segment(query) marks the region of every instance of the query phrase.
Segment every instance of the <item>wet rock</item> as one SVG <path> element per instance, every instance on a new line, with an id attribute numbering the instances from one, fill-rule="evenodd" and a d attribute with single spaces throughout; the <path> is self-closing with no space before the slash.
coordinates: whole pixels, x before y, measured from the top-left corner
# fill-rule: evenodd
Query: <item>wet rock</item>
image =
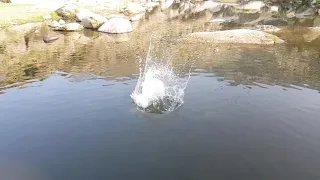
<path id="1" fill-rule="evenodd" d="M 79 11 L 76 6 L 69 4 L 67 4 L 63 6 L 56 10 L 56 12 L 57 14 L 65 19 L 70 19 L 74 20 L 76 17 L 76 13 Z"/>
<path id="2" fill-rule="evenodd" d="M 86 28 L 93 29 L 97 29 L 103 24 L 108 20 L 104 17 L 100 15 L 96 14 L 92 14 L 91 16 L 86 17 L 82 19 L 81 25 Z"/>
<path id="3" fill-rule="evenodd" d="M 46 35 L 43 37 L 43 41 L 46 43 L 51 43 L 59 39 L 59 37 L 55 36 L 50 36 Z"/>
<path id="4" fill-rule="evenodd" d="M 214 43 L 225 43 L 230 44 L 234 43 L 245 44 L 272 44 L 283 43 L 284 41 L 273 35 L 262 31 L 246 29 L 237 29 L 233 30 L 218 31 L 212 32 L 198 32 L 190 34 L 190 37 L 202 39 L 207 40 L 209 40 Z"/>
<path id="5" fill-rule="evenodd" d="M 69 24 L 61 25 L 58 27 L 53 28 L 53 30 L 58 31 L 79 31 L 83 29 L 83 26 L 77 23 L 67 23 Z"/>
<path id="6" fill-rule="evenodd" d="M 146 11 L 144 7 L 138 3 L 130 2 L 129 2 L 127 6 L 127 9 L 128 13 L 133 14 L 137 14 L 143 12 L 145 12 Z"/>
<path id="7" fill-rule="evenodd" d="M 118 34 L 119 33 L 126 33 L 134 31 L 132 25 L 130 21 L 124 18 L 119 18 L 115 17 L 117 18 L 112 18 L 101 26 L 101 27 L 97 30 L 101 32 L 112 33 Z"/>
<path id="8" fill-rule="evenodd" d="M 83 20 L 83 18 L 94 16 L 94 13 L 88 10 L 81 10 L 77 13 L 76 14 L 76 21 L 79 22 Z"/>
<path id="9" fill-rule="evenodd" d="M 58 23 L 61 25 L 65 25 L 66 23 L 64 20 L 60 19 Z"/>
<path id="10" fill-rule="evenodd" d="M 140 20 L 144 18 L 145 17 L 145 13 L 141 13 L 139 14 L 134 15 L 129 19 L 133 22 L 135 22 Z"/>
<path id="11" fill-rule="evenodd" d="M 265 3 L 261 1 L 248 1 L 250 2 L 241 5 L 235 6 L 237 9 L 246 10 L 259 10 L 266 5 L 265 4 Z"/>

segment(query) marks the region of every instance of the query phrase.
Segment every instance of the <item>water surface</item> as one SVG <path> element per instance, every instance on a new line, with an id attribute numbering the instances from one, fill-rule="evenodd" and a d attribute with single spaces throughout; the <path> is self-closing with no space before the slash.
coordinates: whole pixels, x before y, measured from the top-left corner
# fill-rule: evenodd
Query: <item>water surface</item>
<path id="1" fill-rule="evenodd" d="M 186 21 L 172 20 L 164 23 L 150 17 L 149 23 L 136 24 L 136 29 L 132 34 L 115 36 L 94 33 L 88 30 L 83 33 L 58 34 L 61 38 L 53 44 L 44 44 L 40 35 L 33 35 L 26 46 L 24 39 L 11 40 L 0 45 L 0 115 L 0 175 L 6 179 L 46 180 L 61 179 L 75 180 L 86 179 L 253 179 L 320 179 L 320 60 L 319 46 L 308 43 L 290 43 L 278 46 L 218 45 L 194 41 L 186 41 L 182 38 L 188 33 L 207 29 L 199 19 Z M 156 49 L 155 54 L 161 61 L 170 63 L 181 74 L 187 75 L 189 65 L 193 62 L 191 77 L 185 93 L 184 105 L 174 112 L 163 114 L 149 114 L 137 110 L 130 96 L 136 84 L 139 71 L 139 58 L 146 58 L 150 37 Z"/>

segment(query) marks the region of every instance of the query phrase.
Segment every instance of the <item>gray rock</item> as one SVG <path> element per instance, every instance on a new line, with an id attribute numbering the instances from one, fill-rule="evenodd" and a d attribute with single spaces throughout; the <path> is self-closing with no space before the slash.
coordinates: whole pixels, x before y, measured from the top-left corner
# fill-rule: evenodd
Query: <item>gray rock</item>
<path id="1" fill-rule="evenodd" d="M 61 25 L 58 27 L 53 28 L 53 30 L 58 31 L 79 31 L 83 29 L 83 26 L 77 23 L 67 23 L 69 24 Z"/>
<path id="2" fill-rule="evenodd" d="M 92 14 L 91 16 L 86 17 L 82 19 L 81 25 L 86 28 L 93 29 L 97 29 L 103 24 L 108 20 L 104 17 L 100 15 L 96 14 Z"/>
<path id="3" fill-rule="evenodd" d="M 59 37 L 55 36 L 50 36 L 46 35 L 43 37 L 43 41 L 46 43 L 51 43 L 59 39 Z"/>
<path id="4" fill-rule="evenodd" d="M 65 19 L 75 19 L 76 17 L 76 12 L 78 12 L 78 10 L 76 6 L 69 4 L 67 4 L 63 6 L 56 10 L 56 13 L 60 16 L 61 16 Z"/>
<path id="5" fill-rule="evenodd" d="M 97 30 L 101 32 L 112 33 L 118 34 L 119 33 L 126 33 L 134 31 L 132 25 L 130 21 L 124 18 L 111 18 L 111 19 L 102 25 L 102 26 Z"/>
<path id="6" fill-rule="evenodd" d="M 81 10 L 77 13 L 76 14 L 76 21 L 80 22 L 80 20 L 81 22 L 83 18 L 90 17 L 94 15 L 94 13 L 88 10 Z"/>
<path id="7" fill-rule="evenodd" d="M 49 27 L 56 28 L 60 27 L 62 25 L 60 23 L 55 20 L 49 25 Z"/>
<path id="8" fill-rule="evenodd" d="M 261 1 L 250 1 L 247 3 L 242 5 L 234 6 L 238 9 L 247 10 L 259 10 L 266 5 L 265 4 L 265 3 Z"/>
<path id="9" fill-rule="evenodd" d="M 234 30 L 217 31 L 213 32 L 198 32 L 190 34 L 190 37 L 193 38 L 208 40 L 212 41 L 214 43 L 224 43 L 231 44 L 235 43 L 242 44 L 272 44 L 283 43 L 284 41 L 273 35 L 262 31 L 253 30 L 245 29 L 236 29 Z"/>
<path id="10" fill-rule="evenodd" d="M 146 10 L 143 6 L 138 3 L 130 2 L 129 2 L 127 6 L 127 11 L 131 14 L 137 14 L 143 12 L 147 11 Z"/>
<path id="11" fill-rule="evenodd" d="M 60 19 L 58 23 L 61 25 L 65 25 L 66 23 L 64 20 Z"/>

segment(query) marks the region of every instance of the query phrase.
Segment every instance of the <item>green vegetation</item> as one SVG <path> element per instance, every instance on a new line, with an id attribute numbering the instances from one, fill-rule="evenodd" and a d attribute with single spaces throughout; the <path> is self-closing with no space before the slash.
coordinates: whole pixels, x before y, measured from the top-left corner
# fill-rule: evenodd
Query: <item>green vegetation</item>
<path id="1" fill-rule="evenodd" d="M 0 23 L 3 27 L 7 27 L 13 24 L 22 24 L 34 22 L 40 22 L 44 21 L 44 19 L 42 15 L 38 16 L 32 16 L 24 18 L 16 19 L 4 20 L 0 20 Z"/>
<path id="2" fill-rule="evenodd" d="M 12 4 L 0 3 L 0 23 L 3 27 L 7 27 L 13 24 L 21 24 L 33 22 L 39 22 L 44 21 L 43 15 L 44 16 L 49 14 L 49 12 L 43 10 L 35 11 L 34 12 L 35 6 L 35 5 Z"/>
<path id="3" fill-rule="evenodd" d="M 57 20 L 57 21 L 61 19 L 62 17 L 59 16 L 57 12 L 51 12 L 50 15 L 53 20 Z"/>

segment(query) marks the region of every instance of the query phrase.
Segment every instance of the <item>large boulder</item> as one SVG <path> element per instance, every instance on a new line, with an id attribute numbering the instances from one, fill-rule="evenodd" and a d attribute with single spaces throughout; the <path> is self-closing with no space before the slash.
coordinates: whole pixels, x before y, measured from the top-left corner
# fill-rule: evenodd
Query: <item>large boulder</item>
<path id="1" fill-rule="evenodd" d="M 76 18 L 76 13 L 79 12 L 79 11 L 76 6 L 69 4 L 67 4 L 63 6 L 56 10 L 56 12 L 57 14 L 65 19 L 75 20 Z"/>
<path id="2" fill-rule="evenodd" d="M 112 33 L 118 34 L 121 33 L 127 33 L 133 31 L 133 29 L 132 25 L 130 21 L 124 18 L 116 17 L 114 18 L 112 18 L 101 26 L 101 27 L 97 30 L 101 32 Z"/>
<path id="3" fill-rule="evenodd" d="M 129 2 L 127 6 L 127 9 L 128 13 L 132 14 L 136 14 L 141 13 L 146 11 L 146 9 L 141 5 L 139 3 Z"/>
<path id="4" fill-rule="evenodd" d="M 77 22 L 81 22 L 84 18 L 92 16 L 94 13 L 88 10 L 80 10 L 80 11 L 76 13 L 76 20 Z"/>
<path id="5" fill-rule="evenodd" d="M 103 24 L 108 20 L 104 17 L 98 14 L 93 14 L 90 16 L 88 16 L 82 19 L 81 25 L 86 28 L 93 29 L 97 29 Z"/>
<path id="6" fill-rule="evenodd" d="M 241 44 L 272 44 L 283 43 L 284 41 L 280 39 L 276 36 L 262 31 L 246 29 L 237 29 L 233 30 L 218 31 L 212 32 L 198 32 L 190 34 L 190 37 L 193 38 L 208 40 L 214 43 L 223 43 L 232 44 L 236 43 Z"/>

